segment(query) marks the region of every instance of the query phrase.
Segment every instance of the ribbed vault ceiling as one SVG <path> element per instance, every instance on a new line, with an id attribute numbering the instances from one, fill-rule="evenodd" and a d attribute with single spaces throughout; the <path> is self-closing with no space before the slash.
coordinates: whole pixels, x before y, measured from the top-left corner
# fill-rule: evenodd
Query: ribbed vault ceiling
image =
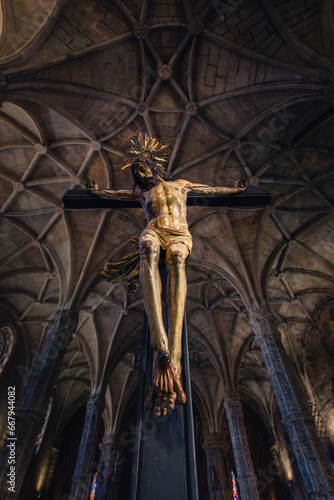
<path id="1" fill-rule="evenodd" d="M 203 207 L 189 208 L 189 223 L 195 246 L 187 267 L 189 289 L 187 307 L 193 387 L 202 400 L 202 410 L 212 431 L 219 429 L 225 388 L 235 389 L 240 381 L 240 391 L 269 421 L 273 395 L 260 351 L 254 343 L 246 310 L 267 302 L 281 322 L 283 341 L 290 356 L 304 370 L 304 346 L 322 311 L 333 302 L 334 287 L 333 202 L 333 124 L 334 22 L 330 0 L 318 1 L 242 0 L 228 3 L 203 1 L 105 0 L 27 0 L 23 2 L 2 0 L 2 36 L 0 42 L 1 91 L 5 98 L 0 111 L 0 153 L 1 259 L 0 264 L 1 302 L 15 311 L 33 354 L 43 343 L 48 323 L 58 308 L 75 308 L 79 313 L 79 327 L 67 353 L 57 387 L 60 421 L 64 422 L 86 396 L 108 382 L 106 424 L 111 431 L 121 416 L 120 402 L 128 399 L 135 389 L 143 318 L 143 305 L 140 292 L 130 297 L 122 285 L 112 286 L 98 277 L 105 260 L 115 260 L 132 251 L 130 239 L 144 228 L 146 218 L 140 209 L 77 211 L 64 210 L 61 199 L 68 188 L 82 187 L 89 177 L 102 187 L 123 188 L 133 186 L 130 172 L 121 169 L 132 134 L 142 129 L 170 144 L 172 150 L 168 168 L 176 177 L 213 185 L 232 185 L 237 177 L 248 178 L 251 185 L 263 184 L 272 194 L 272 204 L 263 210 L 237 210 Z"/>

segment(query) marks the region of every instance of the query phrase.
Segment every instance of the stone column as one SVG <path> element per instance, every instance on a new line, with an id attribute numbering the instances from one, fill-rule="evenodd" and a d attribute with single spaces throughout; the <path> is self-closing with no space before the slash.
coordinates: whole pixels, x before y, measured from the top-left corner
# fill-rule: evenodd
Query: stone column
<path id="1" fill-rule="evenodd" d="M 113 434 L 109 434 L 105 436 L 104 435 L 102 443 L 100 446 L 101 451 L 101 455 L 98 467 L 98 470 L 100 474 L 100 481 L 99 479 L 95 500 L 105 500 L 112 497 L 112 488 L 116 480 L 117 467 L 118 463 L 121 458 L 121 453 L 115 442 L 115 437 Z"/>
<path id="2" fill-rule="evenodd" d="M 254 471 L 245 427 L 241 401 L 238 394 L 234 393 L 227 393 L 225 397 L 224 403 L 229 424 L 233 450 L 237 471 L 237 478 L 242 500 L 259 500 L 259 496 L 257 486 L 257 480 Z"/>
<path id="3" fill-rule="evenodd" d="M 45 417 L 54 386 L 58 377 L 66 349 L 71 340 L 77 324 L 77 315 L 69 310 L 58 310 L 50 323 L 45 343 L 32 371 L 29 381 L 18 411 L 15 416 L 15 429 L 13 433 L 15 441 L 10 440 L 11 436 L 8 436 L 0 457 L 0 498 L 18 498 L 24 477 L 32 455 L 37 437 L 44 423 Z M 10 449 L 7 445 L 15 443 L 12 448 L 15 453 L 15 492 L 8 492 L 7 476 L 10 472 Z"/>
<path id="4" fill-rule="evenodd" d="M 47 493 L 51 483 L 55 469 L 59 453 L 59 450 L 55 447 L 51 447 L 50 453 L 49 464 L 44 488 L 43 488 L 46 493 Z"/>
<path id="5" fill-rule="evenodd" d="M 78 454 L 74 474 L 72 480 L 70 498 L 72 500 L 87 500 L 90 491 L 92 479 L 92 470 L 95 452 L 98 442 L 98 436 L 100 424 L 104 407 L 104 397 L 99 394 L 91 394 L 88 400 L 84 426 Z"/>
<path id="6" fill-rule="evenodd" d="M 258 309 L 251 314 L 251 325 L 263 355 L 282 417 L 282 421 L 288 434 L 308 497 L 314 500 L 332 499 L 334 495 L 334 474 L 316 431 L 314 420 L 308 411 L 306 399 L 296 372 L 291 361 L 288 357 L 282 344 L 275 317 L 268 311 L 264 309 Z"/>
<path id="7" fill-rule="evenodd" d="M 212 433 L 206 436 L 203 447 L 206 453 L 207 466 L 208 482 L 210 496 L 210 500 L 229 500 L 230 498 L 226 475 L 226 452 L 230 445 L 223 441 L 223 436 L 218 432 L 216 433 Z"/>
<path id="8" fill-rule="evenodd" d="M 300 479 L 300 475 L 298 473 L 298 469 L 296 465 L 290 445 L 287 446 L 284 436 L 285 431 L 281 422 L 277 422 L 276 425 L 277 440 L 275 448 L 277 451 L 276 459 L 277 457 L 279 462 L 277 468 L 280 474 L 280 479 L 284 482 L 288 489 L 293 500 L 306 500 L 306 497 L 304 493 L 304 489 Z M 292 461 L 290 458 L 290 453 L 292 452 Z M 288 447 L 290 451 L 289 454 Z"/>

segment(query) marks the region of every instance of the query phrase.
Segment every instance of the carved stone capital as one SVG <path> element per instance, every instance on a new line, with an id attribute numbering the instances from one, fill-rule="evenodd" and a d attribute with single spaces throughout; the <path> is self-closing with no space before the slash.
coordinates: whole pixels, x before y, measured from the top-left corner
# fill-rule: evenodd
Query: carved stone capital
<path id="1" fill-rule="evenodd" d="M 118 467 L 123 461 L 120 462 L 122 455 L 119 445 L 114 433 L 109 434 L 104 436 L 102 442 L 99 447 L 101 451 L 101 455 L 97 470 L 100 478 L 99 488 L 97 490 L 97 495 L 96 500 L 103 500 L 107 498 L 111 498 L 111 493 L 112 485 L 115 483 L 118 469 Z"/>
<path id="2" fill-rule="evenodd" d="M 218 432 L 213 432 L 215 433 L 211 433 L 206 436 L 204 441 L 203 448 L 206 451 L 213 449 L 217 449 L 228 450 L 230 445 L 224 441 L 222 434 Z"/>
<path id="3" fill-rule="evenodd" d="M 230 392 L 225 394 L 224 399 L 224 404 L 227 414 L 237 414 L 242 415 L 242 404 L 238 393 L 234 393 Z"/>
<path id="4" fill-rule="evenodd" d="M 61 364 L 66 349 L 72 338 L 72 336 L 77 324 L 77 314 L 69 310 L 58 310 L 55 314 L 49 324 L 46 339 L 41 352 L 35 364 L 34 369 L 35 374 L 47 367 L 50 369 L 52 365 L 56 369 L 60 368 L 59 364 Z"/>
<path id="5" fill-rule="evenodd" d="M 299 413 L 290 413 L 289 415 L 285 415 L 282 419 L 282 423 L 285 425 L 288 425 L 299 421 L 300 422 L 308 421 L 309 423 L 313 423 L 313 419 L 309 413 L 297 412 Z"/>
<path id="6" fill-rule="evenodd" d="M 255 334 L 256 338 L 260 338 L 264 336 L 264 335 L 273 334 L 277 332 L 278 322 L 272 312 L 264 308 L 259 308 L 254 310 L 250 314 L 250 324 Z"/>
<path id="7" fill-rule="evenodd" d="M 77 322 L 77 313 L 72 310 L 65 309 L 61 309 L 56 312 L 50 323 L 50 327 L 53 329 L 59 329 L 67 332 L 72 331 L 76 328 Z"/>
<path id="8" fill-rule="evenodd" d="M 105 447 L 114 446 L 115 444 L 115 435 L 114 433 L 110 433 L 108 434 L 103 436 L 102 442 L 99 446 L 99 447 L 101 450 Z"/>

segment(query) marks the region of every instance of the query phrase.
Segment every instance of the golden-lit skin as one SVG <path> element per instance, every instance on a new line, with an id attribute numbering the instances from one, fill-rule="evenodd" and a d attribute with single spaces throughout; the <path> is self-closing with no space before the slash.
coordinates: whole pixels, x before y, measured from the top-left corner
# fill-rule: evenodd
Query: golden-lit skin
<path id="1" fill-rule="evenodd" d="M 180 241 L 170 244 L 166 251 L 166 264 L 168 275 L 168 292 L 169 329 L 167 337 L 162 318 L 161 291 L 161 284 L 158 266 L 160 254 L 160 241 L 151 234 L 145 234 L 140 239 L 140 266 L 139 277 L 142 294 L 149 322 L 151 339 L 151 346 L 154 352 L 153 385 L 151 393 L 147 399 L 146 406 L 150 409 L 154 404 L 154 412 L 156 416 L 165 415 L 174 408 L 176 398 L 181 405 L 187 401 L 180 382 L 180 362 L 182 351 L 182 328 L 187 289 L 185 269 L 185 261 L 189 253 L 188 247 Z M 174 230 L 188 230 L 187 215 L 187 193 L 225 195 L 242 191 L 246 188 L 238 186 L 238 180 L 233 188 L 215 187 L 192 183 L 186 180 L 178 180 L 168 181 L 153 175 L 149 167 L 142 163 L 136 162 L 136 173 L 145 181 L 146 189 L 136 186 L 135 190 L 100 190 L 93 188 L 91 192 L 103 197 L 118 199 L 135 199 L 139 200 L 147 215 L 147 228 L 156 228 Z"/>

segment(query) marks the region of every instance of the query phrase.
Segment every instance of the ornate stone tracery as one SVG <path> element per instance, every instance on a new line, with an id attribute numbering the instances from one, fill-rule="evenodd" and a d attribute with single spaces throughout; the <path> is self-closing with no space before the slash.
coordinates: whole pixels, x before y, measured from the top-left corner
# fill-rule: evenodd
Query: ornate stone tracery
<path id="1" fill-rule="evenodd" d="M 0 328 L 0 377 L 12 353 L 15 345 L 16 339 L 15 331 L 13 327 L 9 325 L 5 325 Z"/>
<path id="2" fill-rule="evenodd" d="M 283 347 L 277 325 L 277 321 L 273 314 L 264 309 L 257 309 L 251 315 L 251 325 L 264 357 L 268 371 L 281 413 L 283 423 L 289 436 L 297 461 L 298 466 L 307 492 L 312 498 L 319 499 L 332 498 L 334 490 L 334 477 L 332 469 L 318 436 L 312 416 L 308 413 L 308 406 L 297 374 Z"/>
<path id="3" fill-rule="evenodd" d="M 94 456 L 97 445 L 97 441 L 100 423 L 105 404 L 104 397 L 99 394 L 95 393 L 90 395 L 87 405 L 84 428 L 82 434 L 80 445 L 71 487 L 71 496 L 78 500 L 85 500 L 89 494 L 91 483 L 91 475 Z"/>
<path id="4" fill-rule="evenodd" d="M 237 468 L 237 478 L 243 500 L 259 500 L 256 477 L 254 471 L 247 438 L 245 427 L 241 401 L 237 393 L 226 393 L 224 401 L 224 405 L 226 410 L 226 414 L 228 419 L 234 455 Z"/>
<path id="5" fill-rule="evenodd" d="M 70 310 L 58 310 L 50 324 L 46 339 L 40 354 L 33 368 L 32 373 L 19 408 L 15 415 L 15 432 L 17 437 L 16 446 L 16 484 L 19 491 L 32 453 L 39 433 L 44 423 L 47 410 L 52 392 L 67 348 L 77 324 L 77 314 Z M 1 452 L 0 459 L 2 477 L 6 477 L 10 465 L 8 462 L 9 448 L 5 447 Z M 2 480 L 0 490 L 4 495 L 7 491 L 7 484 Z"/>
<path id="6" fill-rule="evenodd" d="M 230 445 L 224 441 L 222 434 L 218 433 L 210 433 L 206 438 L 203 447 L 206 453 L 207 462 L 208 478 L 210 496 L 210 500 L 225 500 L 229 498 L 230 491 L 228 478 L 226 476 L 226 472 L 227 452 Z"/>
<path id="7" fill-rule="evenodd" d="M 273 390 L 266 374 L 270 374 L 287 425 L 295 439 L 313 439 L 310 415 L 296 386 L 296 375 L 285 366 L 284 348 L 296 367 L 309 378 L 313 414 L 322 446 L 330 434 L 331 442 L 326 450 L 333 458 L 334 418 L 330 360 L 333 356 L 333 317 L 328 319 L 328 330 L 321 340 L 318 329 L 323 308 L 333 303 L 333 150 L 334 62 L 333 1 L 315 2 L 261 2 L 253 10 L 247 1 L 143 1 L 24 1 L 25 9 L 15 9 L 20 2 L 3 2 L 4 18 L 0 40 L 1 81 L 0 88 L 1 300 L 23 325 L 24 336 L 9 353 L 0 334 L 0 371 L 3 386 L 13 377 L 21 395 L 32 366 L 26 362 L 42 354 L 27 390 L 26 405 L 18 415 L 23 437 L 37 435 L 43 424 L 47 402 L 38 398 L 38 392 L 49 392 L 54 372 L 60 372 L 56 383 L 59 425 L 64 426 L 78 399 L 100 383 L 106 368 L 118 358 L 121 346 L 130 338 L 137 359 L 142 317 L 141 297 L 130 299 L 120 285 L 112 290 L 94 281 L 108 244 L 120 254 L 142 223 L 135 210 L 114 210 L 102 221 L 99 210 L 82 218 L 62 206 L 61 197 L 70 185 L 84 186 L 89 177 L 116 189 L 126 186 L 121 167 L 128 137 L 142 128 L 176 145 L 168 169 L 179 178 L 190 176 L 198 182 L 213 183 L 219 178 L 229 183 L 234 175 L 249 178 L 249 184 L 268 187 L 275 201 L 264 213 L 223 209 L 215 213 L 208 205 L 192 211 L 191 222 L 196 239 L 196 252 L 186 268 L 190 278 L 188 309 L 191 355 L 199 361 L 192 366 L 192 382 L 197 385 L 209 421 L 219 419 L 224 385 L 230 374 L 245 400 L 269 426 Z M 262 298 L 290 330 L 290 345 L 284 336 L 282 348 L 275 324 L 267 337 L 261 325 L 253 352 L 242 350 L 250 331 L 239 310 Z M 72 307 L 80 312 L 80 329 L 61 364 L 54 357 L 70 340 L 56 335 L 47 353 L 43 349 L 47 326 L 57 308 Z M 134 384 L 120 396 L 118 389 L 122 382 L 120 374 L 105 403 L 111 422 L 119 408 L 123 408 Z M 230 276 L 240 300 L 222 285 L 221 275 Z M 218 453 L 210 448 L 211 464 L 218 462 Z M 94 316 L 86 322 L 85 311 L 94 311 Z M 28 466 L 29 453 L 19 460 Z M 196 267 L 194 259 L 208 267 Z M 303 451 L 315 454 L 312 446 Z M 25 369 L 16 371 L 16 363 Z"/>

